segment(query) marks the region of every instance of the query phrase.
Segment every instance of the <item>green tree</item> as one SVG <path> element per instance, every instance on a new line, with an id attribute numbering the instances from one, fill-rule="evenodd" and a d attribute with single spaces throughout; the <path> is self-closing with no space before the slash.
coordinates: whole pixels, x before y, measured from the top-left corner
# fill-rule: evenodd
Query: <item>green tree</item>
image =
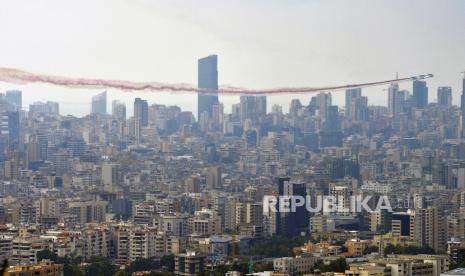
<path id="1" fill-rule="evenodd" d="M 377 246 L 369 246 L 365 248 L 363 252 L 364 255 L 372 253 L 377 252 L 379 251 L 379 247 Z"/>
<path id="2" fill-rule="evenodd" d="M 254 272 L 269 271 L 273 271 L 274 269 L 273 262 L 262 262 L 258 263 L 255 263 L 254 266 Z"/>
<path id="3" fill-rule="evenodd" d="M 50 260 L 54 262 L 57 262 L 58 258 L 59 258 L 57 254 L 53 252 L 48 249 L 43 249 L 45 250 L 38 251 L 37 254 L 37 259 L 40 263 L 40 261 L 46 259 Z"/>
<path id="4" fill-rule="evenodd" d="M 250 255 L 256 255 L 274 258 L 279 257 L 284 257 L 293 256 L 293 252 L 292 249 L 297 246 L 304 245 L 302 244 L 308 241 L 308 237 L 297 237 L 289 239 L 285 238 L 281 236 L 274 236 L 272 238 L 256 244 L 251 251 L 247 253 Z"/>
<path id="5" fill-rule="evenodd" d="M 339 259 L 332 261 L 328 264 L 324 264 L 323 262 L 319 261 L 314 266 L 313 270 L 318 270 L 321 272 L 338 272 L 343 273 L 348 267 L 345 258 L 339 258 Z"/>
<path id="6" fill-rule="evenodd" d="M 161 268 L 161 264 L 159 259 L 153 258 L 138 258 L 130 264 L 126 270 L 126 272 L 131 273 L 139 271 L 150 271 Z"/>
<path id="7" fill-rule="evenodd" d="M 427 254 L 435 254 L 435 250 L 429 246 L 425 246 L 421 247 L 409 245 L 410 246 L 403 246 L 397 245 L 395 246 L 391 244 L 387 244 L 385 247 L 384 251 L 385 255 L 392 254 L 404 254 L 408 255 Z"/>
<path id="8" fill-rule="evenodd" d="M 161 261 L 161 266 L 163 267 L 170 272 L 174 272 L 175 266 L 175 256 L 172 254 L 168 255 L 165 255 L 161 258 L 160 263 Z"/>
<path id="9" fill-rule="evenodd" d="M 152 272 L 148 275 L 151 276 L 172 276 L 175 274 L 171 272 Z"/>
<path id="10" fill-rule="evenodd" d="M 89 264 L 85 269 L 85 274 L 88 276 L 111 276 L 115 274 L 116 270 L 116 266 L 112 264 L 110 260 L 106 258 L 102 257 L 92 257 L 89 262 Z"/>
<path id="11" fill-rule="evenodd" d="M 247 274 L 248 272 L 248 262 L 240 262 L 236 261 L 231 265 L 231 269 L 229 270 L 237 271 L 242 272 L 240 273 Z"/>
<path id="12" fill-rule="evenodd" d="M 63 270 L 63 274 L 66 276 L 84 276 L 84 274 L 81 270 L 78 265 L 74 264 L 64 264 Z"/>
<path id="13" fill-rule="evenodd" d="M 122 270 L 120 270 L 116 272 L 115 276 L 128 276 L 129 274 Z"/>

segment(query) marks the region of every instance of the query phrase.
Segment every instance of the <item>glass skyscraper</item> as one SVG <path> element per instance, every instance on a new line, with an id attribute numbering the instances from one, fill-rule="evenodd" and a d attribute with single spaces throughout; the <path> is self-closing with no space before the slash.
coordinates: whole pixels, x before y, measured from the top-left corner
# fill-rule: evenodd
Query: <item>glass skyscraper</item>
<path id="1" fill-rule="evenodd" d="M 91 110 L 91 114 L 99 114 L 104 115 L 108 112 L 106 112 L 107 98 L 107 94 L 105 90 L 104 92 L 92 97 Z"/>
<path id="2" fill-rule="evenodd" d="M 413 83 L 413 98 L 415 105 L 415 107 L 420 108 L 425 108 L 428 104 L 428 88 L 425 81 L 421 81 L 415 80 Z"/>
<path id="3" fill-rule="evenodd" d="M 447 107 L 451 107 L 452 105 L 452 88 L 449 86 L 440 86 L 442 87 L 438 87 L 437 91 L 438 105 L 440 106 Z"/>
<path id="4" fill-rule="evenodd" d="M 198 64 L 198 88 L 205 89 L 204 91 L 201 90 L 198 96 L 198 121 L 201 117 L 205 111 L 210 119 L 212 116 L 213 105 L 218 104 L 218 97 L 217 93 L 218 85 L 217 57 L 218 55 L 211 55 L 204 58 L 199 59 Z"/>
<path id="5" fill-rule="evenodd" d="M 6 102 L 12 106 L 14 110 L 21 110 L 22 106 L 22 92 L 18 90 L 8 90 L 10 91 L 6 91 L 5 98 Z"/>
<path id="6" fill-rule="evenodd" d="M 136 98 L 134 102 L 134 117 L 135 119 L 140 121 L 140 125 L 143 127 L 147 127 L 148 125 L 148 104 L 146 100 L 142 100 L 141 98 Z"/>

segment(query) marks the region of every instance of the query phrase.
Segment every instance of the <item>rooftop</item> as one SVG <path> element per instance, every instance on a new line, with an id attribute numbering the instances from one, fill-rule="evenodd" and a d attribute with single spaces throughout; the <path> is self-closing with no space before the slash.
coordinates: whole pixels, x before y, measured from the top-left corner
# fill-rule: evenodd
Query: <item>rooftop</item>
<path id="1" fill-rule="evenodd" d="M 465 275 L 465 268 L 458 268 L 441 274 L 441 276 L 456 275 Z"/>

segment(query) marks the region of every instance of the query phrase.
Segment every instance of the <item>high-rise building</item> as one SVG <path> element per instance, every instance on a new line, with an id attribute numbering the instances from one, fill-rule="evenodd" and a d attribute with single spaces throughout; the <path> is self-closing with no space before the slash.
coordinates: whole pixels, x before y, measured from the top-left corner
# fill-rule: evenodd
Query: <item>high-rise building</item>
<path id="1" fill-rule="evenodd" d="M 48 156 L 48 144 L 49 146 L 48 137 L 45 133 L 40 133 L 35 136 L 36 140 L 39 145 L 39 160 L 43 160 L 43 161 L 47 160 Z"/>
<path id="2" fill-rule="evenodd" d="M 118 119 L 125 120 L 126 118 L 126 107 L 124 103 L 120 101 L 116 100 L 112 101 L 112 116 Z"/>
<path id="3" fill-rule="evenodd" d="M 185 192 L 188 193 L 200 193 L 200 181 L 199 177 L 194 176 L 190 176 L 184 181 L 185 185 Z"/>
<path id="4" fill-rule="evenodd" d="M 68 151 L 64 149 L 60 149 L 60 150 L 52 154 L 51 153 L 50 160 L 53 165 L 56 175 L 60 176 L 68 172 L 70 167 L 70 155 Z"/>
<path id="5" fill-rule="evenodd" d="M 359 98 L 361 97 L 361 88 L 355 88 L 353 89 L 347 89 L 345 93 L 345 116 L 349 118 L 353 118 L 355 111 L 355 101 Z"/>
<path id="6" fill-rule="evenodd" d="M 256 111 L 257 111 L 256 106 L 256 100 L 255 96 L 240 96 L 240 114 L 241 122 L 244 123 L 244 121 L 248 119 L 253 121 L 256 120 L 257 116 Z"/>
<path id="7" fill-rule="evenodd" d="M 77 217 L 77 222 L 80 224 L 84 224 L 92 222 L 102 222 L 105 220 L 106 208 L 109 202 L 103 201 L 98 201 L 93 200 L 89 201 L 75 201 L 69 202 L 68 207 L 71 213 Z"/>
<path id="8" fill-rule="evenodd" d="M 34 116 L 37 114 L 59 114 L 59 103 L 57 102 L 47 101 L 46 103 L 40 102 L 33 102 L 35 103 L 29 105 L 29 112 L 30 116 Z"/>
<path id="9" fill-rule="evenodd" d="M 441 231 L 445 224 L 440 223 L 441 218 L 438 212 L 437 208 L 421 208 L 415 210 L 414 225 L 414 240 L 421 246 L 428 246 L 437 250 L 444 249 L 445 243 L 440 239 L 441 235 Z"/>
<path id="10" fill-rule="evenodd" d="M 27 144 L 26 145 L 26 156 L 27 162 L 29 169 L 34 163 L 35 162 L 40 161 L 40 150 L 38 142 L 32 141 Z"/>
<path id="11" fill-rule="evenodd" d="M 357 98 L 354 103 L 354 112 L 353 116 L 356 121 L 364 121 L 368 119 L 368 99 L 366 96 L 362 96 Z"/>
<path id="12" fill-rule="evenodd" d="M 91 108 L 91 114 L 98 114 L 103 115 L 107 114 L 106 108 L 107 102 L 107 92 L 105 91 L 101 93 L 92 97 Z"/>
<path id="13" fill-rule="evenodd" d="M 223 104 L 219 103 L 213 106 L 212 123 L 212 125 L 213 129 L 217 130 L 221 130 L 222 128 L 224 117 L 224 108 Z"/>
<path id="14" fill-rule="evenodd" d="M 14 111 L 15 109 L 16 111 L 21 110 L 22 106 L 22 91 L 16 90 L 8 90 L 10 91 L 6 91 L 5 98 L 6 102 L 12 106 Z"/>
<path id="15" fill-rule="evenodd" d="M 83 138 L 81 137 L 74 137 L 76 138 L 72 138 L 67 141 L 66 140 L 66 145 L 69 152 L 73 157 L 79 157 L 83 155 L 85 150 L 85 142 Z"/>
<path id="16" fill-rule="evenodd" d="M 462 81 L 462 90 L 460 107 L 461 111 L 462 127 L 462 137 L 464 137 L 465 135 L 465 72 Z"/>
<path id="17" fill-rule="evenodd" d="M 141 127 L 147 127 L 148 125 L 148 104 L 146 100 L 143 100 L 139 98 L 136 98 L 134 102 L 134 119 L 139 121 Z"/>
<path id="18" fill-rule="evenodd" d="M 6 137 L 10 142 L 18 141 L 19 137 L 20 129 L 20 122 L 19 111 L 5 111 L 2 113 L 0 113 L 0 136 Z"/>
<path id="19" fill-rule="evenodd" d="M 398 111 L 398 113 L 406 112 L 407 109 L 412 106 L 412 103 L 411 102 L 414 101 L 413 97 L 411 96 L 409 91 L 407 90 L 399 90 L 397 93 L 396 103 L 396 107 Z M 413 102 L 413 106 L 415 106 L 415 103 Z"/>
<path id="20" fill-rule="evenodd" d="M 447 107 L 451 107 L 452 105 L 452 88 L 449 86 L 440 86 L 442 87 L 438 87 L 437 93 L 438 103 L 439 106 Z"/>
<path id="21" fill-rule="evenodd" d="M 334 105 L 332 105 L 328 107 L 326 117 L 325 124 L 325 128 L 324 126 L 325 131 L 339 131 L 341 127 L 340 123 L 340 119 L 338 106 Z"/>
<path id="22" fill-rule="evenodd" d="M 292 237 L 297 236 L 309 231 L 309 213 L 305 206 L 300 206 L 295 208 L 295 211 L 291 212 L 278 212 L 276 218 L 277 222 L 277 233 L 284 236 L 288 237 Z M 278 188 L 279 196 L 301 196 L 305 198 L 307 194 L 305 184 L 298 182 L 293 182 L 287 177 L 282 178 L 278 178 Z M 280 202 L 278 199 L 277 210 L 280 210 L 279 206 Z"/>
<path id="23" fill-rule="evenodd" d="M 258 117 L 260 118 L 266 116 L 267 112 L 267 100 L 266 96 L 257 96 L 256 99 L 256 112 Z"/>
<path id="24" fill-rule="evenodd" d="M 465 130 L 464 132 L 465 126 L 465 72 L 462 81 L 463 82 L 462 85 L 461 103 L 460 108 L 461 106 L 462 122 L 462 138 L 465 134 Z"/>
<path id="25" fill-rule="evenodd" d="M 392 225 L 391 227 L 393 236 L 398 236 L 409 237 L 414 234 L 413 233 L 413 229 L 414 215 L 412 212 L 397 212 L 392 214 Z"/>
<path id="26" fill-rule="evenodd" d="M 222 167 L 213 167 L 211 168 L 210 168 L 207 174 L 206 180 L 207 184 L 207 187 L 211 189 L 217 189 L 222 187 L 221 168 Z"/>
<path id="27" fill-rule="evenodd" d="M 398 102 L 398 94 L 399 88 L 398 83 L 394 82 L 396 83 L 391 83 L 390 87 L 388 89 L 388 108 L 389 112 L 391 115 L 395 115 L 399 113 L 400 112 Z"/>
<path id="28" fill-rule="evenodd" d="M 14 180 L 12 179 L 17 179 L 19 175 L 19 173 L 18 169 L 19 165 L 16 159 L 11 159 L 13 160 L 9 160 L 5 161 L 4 166 L 4 177 L 7 179 Z"/>
<path id="29" fill-rule="evenodd" d="M 328 109 L 332 104 L 332 98 L 330 93 L 327 93 L 321 92 L 317 95 L 316 100 L 319 112 L 319 115 L 324 118 L 326 118 Z"/>
<path id="30" fill-rule="evenodd" d="M 198 60 L 198 88 L 202 90 L 200 92 L 198 95 L 198 114 L 197 121 L 201 118 L 202 113 L 206 112 L 206 113 L 210 119 L 212 117 L 212 113 L 213 105 L 218 104 L 218 97 L 217 93 L 218 85 L 217 57 L 217 56 L 218 55 L 212 55 Z"/>
<path id="31" fill-rule="evenodd" d="M 370 224 L 371 231 L 379 231 L 384 234 L 390 232 L 392 228 L 392 213 L 387 211 L 386 209 L 383 209 L 372 212 L 370 216 L 371 222 L 371 226 Z"/>
<path id="32" fill-rule="evenodd" d="M 428 89 L 427 85 L 425 81 L 424 81 L 417 80 L 413 81 L 413 98 L 414 106 L 418 108 L 425 108 L 428 104 Z"/>
<path id="33" fill-rule="evenodd" d="M 175 254 L 175 274 L 178 275 L 189 276 L 193 276 L 198 275 L 205 271 L 205 256 L 197 252 L 188 251 L 184 254 Z"/>
<path id="34" fill-rule="evenodd" d="M 115 164 L 103 164 L 102 167 L 102 181 L 104 186 L 104 190 L 107 191 L 112 191 L 112 189 L 118 182 L 118 166 Z"/>
<path id="35" fill-rule="evenodd" d="M 303 107 L 299 99 L 292 99 L 290 105 L 289 110 L 289 114 L 294 117 L 295 116 L 297 116 L 302 107 Z"/>

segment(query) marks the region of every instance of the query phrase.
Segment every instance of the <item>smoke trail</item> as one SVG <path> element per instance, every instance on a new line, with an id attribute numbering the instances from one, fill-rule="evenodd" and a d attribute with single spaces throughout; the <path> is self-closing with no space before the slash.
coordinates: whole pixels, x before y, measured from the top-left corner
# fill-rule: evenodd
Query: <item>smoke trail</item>
<path id="1" fill-rule="evenodd" d="M 322 87 L 288 87 L 265 89 L 252 89 L 227 86 L 221 86 L 218 90 L 200 89 L 190 84 L 173 84 L 158 82 L 137 82 L 118 80 L 79 78 L 74 78 L 50 75 L 42 74 L 37 74 L 12 68 L 8 68 L 0 67 L 0 81 L 19 84 L 34 83 L 45 83 L 55 85 L 68 87 L 91 88 L 112 88 L 125 91 L 162 91 L 174 93 L 179 92 L 206 93 L 218 93 L 224 95 L 251 94 L 253 95 L 266 94 L 301 93 L 313 93 L 323 91 L 332 91 L 353 88 L 358 88 L 404 81 L 428 78 L 433 76 L 431 74 L 405 78 L 364 83 Z"/>

